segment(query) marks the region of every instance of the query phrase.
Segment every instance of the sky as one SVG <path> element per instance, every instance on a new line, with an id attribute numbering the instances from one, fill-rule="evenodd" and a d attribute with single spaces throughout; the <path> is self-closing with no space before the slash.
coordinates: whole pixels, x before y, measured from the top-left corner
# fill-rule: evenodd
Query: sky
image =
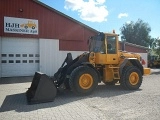
<path id="1" fill-rule="evenodd" d="M 143 20 L 146 24 L 147 22 L 151 28 L 151 32 L 150 33 L 151 37 L 156 38 L 160 37 L 160 0 L 39 0 L 43 3 L 71 17 L 88 26 L 101 32 L 112 32 L 114 28 L 117 34 L 120 34 L 120 28 L 126 23 L 130 23 L 130 21 L 137 22 L 138 18 L 139 19 Z"/>

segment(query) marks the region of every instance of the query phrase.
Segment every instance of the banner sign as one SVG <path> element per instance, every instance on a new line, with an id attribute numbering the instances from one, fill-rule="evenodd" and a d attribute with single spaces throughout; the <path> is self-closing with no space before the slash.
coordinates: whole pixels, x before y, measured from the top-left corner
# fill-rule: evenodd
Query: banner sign
<path id="1" fill-rule="evenodd" d="M 12 33 L 27 34 L 33 34 L 38 35 L 38 20 L 30 19 L 19 18 L 11 17 L 4 17 L 4 32 L 7 33 Z"/>

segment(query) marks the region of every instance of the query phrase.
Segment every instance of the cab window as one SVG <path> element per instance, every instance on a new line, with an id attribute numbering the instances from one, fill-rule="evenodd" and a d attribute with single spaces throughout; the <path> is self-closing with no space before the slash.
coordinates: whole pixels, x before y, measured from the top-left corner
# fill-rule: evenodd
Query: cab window
<path id="1" fill-rule="evenodd" d="M 116 37 L 114 36 L 107 36 L 107 40 L 106 38 L 107 42 L 107 53 L 110 54 L 116 54 Z"/>

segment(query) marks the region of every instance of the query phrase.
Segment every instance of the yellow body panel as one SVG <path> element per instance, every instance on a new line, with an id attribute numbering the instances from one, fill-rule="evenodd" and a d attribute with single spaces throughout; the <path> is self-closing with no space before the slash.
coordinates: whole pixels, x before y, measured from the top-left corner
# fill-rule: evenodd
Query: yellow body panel
<path id="1" fill-rule="evenodd" d="M 144 74 L 145 75 L 147 75 L 151 74 L 151 69 L 149 68 L 143 68 Z"/>
<path id="2" fill-rule="evenodd" d="M 95 64 L 103 64 L 101 65 L 110 64 L 118 64 L 118 60 L 119 62 L 117 54 L 107 54 L 95 53 Z"/>
<path id="3" fill-rule="evenodd" d="M 131 53 L 123 51 L 119 51 L 118 56 L 124 58 L 122 57 L 129 58 L 137 58 L 140 62 L 140 56 L 141 58 L 140 54 L 136 53 Z"/>
<path id="4" fill-rule="evenodd" d="M 111 68 L 110 69 L 108 65 L 107 64 L 103 70 L 103 82 L 106 83 L 104 82 L 109 82 L 113 81 L 113 72 Z"/>
<path id="5" fill-rule="evenodd" d="M 95 64 L 106 64 L 107 63 L 106 59 L 107 60 L 106 54 L 96 53 L 95 54 Z"/>

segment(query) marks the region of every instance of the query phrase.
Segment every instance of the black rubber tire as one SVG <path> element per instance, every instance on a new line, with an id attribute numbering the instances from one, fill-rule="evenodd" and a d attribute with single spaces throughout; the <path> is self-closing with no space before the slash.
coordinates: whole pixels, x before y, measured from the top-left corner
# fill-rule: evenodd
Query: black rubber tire
<path id="1" fill-rule="evenodd" d="M 98 84 L 98 76 L 96 72 L 93 68 L 86 66 L 80 66 L 76 68 L 72 71 L 72 72 L 70 76 L 69 83 L 71 91 L 75 93 L 77 95 L 86 95 L 90 94 L 97 88 Z M 91 86 L 89 88 L 85 89 L 81 87 L 79 81 L 80 81 L 80 77 L 85 74 L 89 75 L 91 76 L 93 81 Z"/>
<path id="2" fill-rule="evenodd" d="M 130 90 L 135 90 L 139 89 L 140 85 L 141 87 L 142 81 L 142 73 L 141 72 L 137 67 L 133 66 L 126 66 L 123 70 L 123 71 L 120 81 L 121 86 L 125 89 Z M 139 78 L 138 82 L 134 85 L 130 83 L 129 77 L 133 72 L 137 74 Z"/>

